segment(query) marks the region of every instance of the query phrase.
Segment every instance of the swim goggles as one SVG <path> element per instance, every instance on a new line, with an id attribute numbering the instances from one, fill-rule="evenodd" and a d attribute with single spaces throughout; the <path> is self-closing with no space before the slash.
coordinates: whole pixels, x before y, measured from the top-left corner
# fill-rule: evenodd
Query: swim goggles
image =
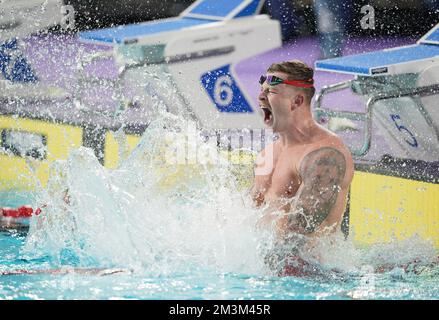
<path id="1" fill-rule="evenodd" d="M 305 80 L 285 80 L 280 78 L 273 75 L 261 75 L 259 81 L 261 85 L 265 82 L 267 82 L 267 84 L 272 86 L 280 84 L 284 84 L 305 88 L 312 88 L 314 83 L 313 79 Z"/>

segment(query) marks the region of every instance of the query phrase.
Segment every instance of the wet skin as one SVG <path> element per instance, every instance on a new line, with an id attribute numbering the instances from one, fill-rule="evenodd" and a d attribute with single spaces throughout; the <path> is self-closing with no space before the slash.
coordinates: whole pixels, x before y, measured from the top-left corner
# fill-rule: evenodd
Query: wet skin
<path id="1" fill-rule="evenodd" d="M 311 238 L 338 231 L 341 223 L 345 207 L 349 186 L 352 180 L 354 169 L 352 158 L 350 153 L 339 137 L 317 124 L 312 117 L 310 106 L 305 94 L 298 88 L 284 84 L 271 86 L 264 82 L 259 97 L 260 106 L 264 112 L 264 121 L 266 125 L 279 135 L 279 139 L 259 153 L 257 163 L 255 167 L 255 179 L 251 194 L 256 206 L 265 208 L 264 215 L 259 222 L 260 227 L 274 227 L 278 238 L 285 240 L 292 233 L 299 233 Z M 287 75 L 281 72 L 269 73 L 286 80 Z M 274 165 L 268 170 L 261 170 L 261 166 L 270 162 Z"/>

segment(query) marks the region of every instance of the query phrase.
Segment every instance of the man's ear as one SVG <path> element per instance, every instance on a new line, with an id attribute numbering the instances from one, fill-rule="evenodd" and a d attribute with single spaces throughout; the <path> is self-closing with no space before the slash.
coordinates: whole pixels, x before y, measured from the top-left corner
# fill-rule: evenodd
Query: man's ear
<path id="1" fill-rule="evenodd" d="M 304 103 L 304 98 L 303 94 L 298 93 L 294 98 L 293 98 L 291 106 L 291 110 L 293 111 L 297 109 L 299 107 Z"/>

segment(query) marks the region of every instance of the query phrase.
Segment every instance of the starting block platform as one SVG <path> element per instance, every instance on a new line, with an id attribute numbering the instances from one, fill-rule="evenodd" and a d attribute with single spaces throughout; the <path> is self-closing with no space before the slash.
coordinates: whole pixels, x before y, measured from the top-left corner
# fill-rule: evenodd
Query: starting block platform
<path id="1" fill-rule="evenodd" d="M 201 128 L 212 129 L 256 129 L 264 127 L 258 106 L 253 105 L 252 99 L 241 84 L 234 70 L 236 64 L 249 57 L 281 46 L 281 36 L 279 22 L 264 15 L 258 15 L 264 1 L 256 0 L 198 0 L 178 16 L 180 17 L 94 31 L 82 32 L 79 37 L 82 42 L 108 45 L 113 48 L 111 55 L 116 59 L 120 70 L 116 86 L 121 87 L 127 81 L 142 83 L 135 95 L 146 101 L 154 94 L 154 87 L 160 93 L 168 110 L 175 113 L 185 114 L 189 113 L 197 122 Z M 174 91 L 173 97 L 164 97 L 163 91 Z M 92 79 L 88 75 L 80 77 L 84 83 Z M 96 56 L 92 60 L 100 59 Z M 163 88 L 165 82 L 167 90 Z M 157 77 L 162 79 L 156 82 Z"/>
<path id="2" fill-rule="evenodd" d="M 325 60 L 316 61 L 315 66 L 316 70 L 352 74 L 357 75 L 370 76 L 387 74 L 391 75 L 414 72 L 418 72 L 426 67 L 439 62 L 439 23 L 414 45 L 405 46 L 366 53 Z"/>
<path id="3" fill-rule="evenodd" d="M 209 139 L 215 139 L 220 149 L 231 149 L 249 140 L 253 149 L 259 149 L 259 143 L 265 143 L 265 128 L 259 108 L 241 83 L 235 71 L 236 64 L 250 57 L 281 46 L 281 35 L 279 22 L 259 13 L 264 0 L 200 0 L 193 3 L 179 17 L 78 33 L 72 40 L 74 44 L 74 60 L 64 61 L 74 66 L 67 78 L 71 80 L 68 90 L 48 86 L 31 59 L 27 59 L 26 41 L 14 37 L 5 39 L 0 45 L 0 158 L 6 169 L 0 175 L 0 189 L 35 189 L 37 182 L 44 186 L 48 180 L 50 164 L 55 160 L 67 158 L 72 149 L 81 146 L 92 148 L 98 160 L 107 168 L 115 168 L 128 151 L 133 149 L 146 128 L 157 115 L 164 110 L 178 114 L 195 121 Z M 111 74 L 100 71 L 100 65 L 111 65 Z M 101 97 L 105 98 L 105 107 L 93 103 Z M 28 25 L 33 27 L 26 35 L 36 32 L 38 26 Z M 28 166 L 29 159 L 35 163 L 35 170 Z M 219 132 L 223 132 L 227 139 L 221 141 Z M 260 86 L 255 78 L 255 87 Z M 59 73 L 61 81 L 64 75 Z"/>
<path id="4" fill-rule="evenodd" d="M 439 25 L 437 25 L 423 37 L 420 39 L 418 43 L 427 44 L 432 44 L 439 45 Z"/>
<path id="5" fill-rule="evenodd" d="M 143 23 L 104 29 L 95 31 L 83 32 L 80 37 L 82 41 L 100 42 L 108 44 L 110 43 L 125 44 L 142 43 L 142 41 L 154 35 L 164 36 L 163 42 L 166 42 L 166 33 L 172 36 L 172 32 L 181 32 L 193 27 L 202 26 L 220 21 L 225 21 L 242 17 L 252 16 L 258 13 L 264 1 L 256 0 L 244 1 L 240 0 L 220 1 L 210 0 L 208 1 L 204 0 L 195 2 L 178 17 Z"/>
<path id="6" fill-rule="evenodd" d="M 163 21 L 147 23 L 144 23 L 136 25 L 123 26 L 115 28 L 94 31 L 82 32 L 80 37 L 82 41 L 87 41 L 96 43 L 111 44 L 129 44 L 138 43 L 147 36 L 158 35 L 162 36 L 167 33 L 178 31 L 189 28 L 214 22 L 213 20 L 190 18 L 181 17 L 183 18 L 171 19 L 167 19 Z"/>
<path id="7" fill-rule="evenodd" d="M 366 245 L 411 239 L 418 237 L 433 244 L 439 249 L 439 209 L 437 200 L 439 196 L 439 113 L 439 28 L 439 24 L 413 45 L 320 61 L 315 62 L 316 70 L 350 74 L 354 75 L 354 79 L 323 87 L 316 97 L 314 109 L 317 120 L 323 123 L 332 119 L 356 121 L 365 124 L 362 129 L 363 139 L 360 149 L 350 146 L 352 154 L 356 157 L 354 179 L 351 185 L 348 218 L 354 241 Z M 340 96 L 349 91 L 342 101 L 349 101 L 348 97 L 359 98 L 364 105 L 364 112 L 340 111 L 323 105 L 326 97 L 335 92 Z M 385 140 L 376 137 L 375 129 L 379 130 L 380 134 Z M 371 152 L 372 146 L 377 147 Z"/>
<path id="8" fill-rule="evenodd" d="M 352 74 L 357 75 L 370 76 L 388 74 L 396 74 L 414 72 L 418 72 L 422 66 L 427 66 L 434 62 L 439 62 L 439 45 L 422 43 L 398 48 L 389 49 L 373 52 L 321 61 L 315 63 L 316 70 Z"/>
<path id="9" fill-rule="evenodd" d="M 357 158 L 363 158 L 368 152 L 372 142 L 372 123 L 377 125 L 390 147 L 389 155 L 399 158 L 412 159 L 426 161 L 437 161 L 439 157 L 439 110 L 436 102 L 439 91 L 439 24 L 415 44 L 401 47 L 319 61 L 315 63 L 316 70 L 351 74 L 355 76 L 354 80 L 328 86 L 323 88 L 316 98 L 315 112 L 318 118 L 329 117 L 347 118 L 364 122 L 364 139 L 361 148 L 352 151 Z M 346 89 L 349 89 L 365 103 L 365 113 L 343 111 L 335 111 L 322 107 L 323 98 L 329 93 Z"/>

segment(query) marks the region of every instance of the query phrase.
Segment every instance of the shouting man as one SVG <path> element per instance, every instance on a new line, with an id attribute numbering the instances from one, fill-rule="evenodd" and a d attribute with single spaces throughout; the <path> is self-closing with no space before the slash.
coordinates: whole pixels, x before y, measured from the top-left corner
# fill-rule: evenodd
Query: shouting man
<path id="1" fill-rule="evenodd" d="M 272 64 L 260 79 L 261 91 L 258 99 L 264 114 L 264 123 L 280 138 L 259 153 L 255 170 L 255 181 L 251 193 L 256 206 L 264 208 L 264 214 L 258 225 L 264 228 L 274 228 L 277 243 L 286 244 L 299 235 L 304 241 L 304 247 L 309 247 L 319 238 L 339 232 L 346 204 L 349 186 L 353 177 L 354 167 L 351 154 L 339 137 L 319 125 L 313 118 L 311 110 L 311 100 L 315 92 L 312 68 L 301 62 L 296 60 Z M 303 273 L 304 265 L 310 265 L 295 252 L 284 252 L 283 256 L 278 253 L 267 255 L 268 264 L 282 275 Z M 272 164 L 267 171 L 267 165 Z"/>

